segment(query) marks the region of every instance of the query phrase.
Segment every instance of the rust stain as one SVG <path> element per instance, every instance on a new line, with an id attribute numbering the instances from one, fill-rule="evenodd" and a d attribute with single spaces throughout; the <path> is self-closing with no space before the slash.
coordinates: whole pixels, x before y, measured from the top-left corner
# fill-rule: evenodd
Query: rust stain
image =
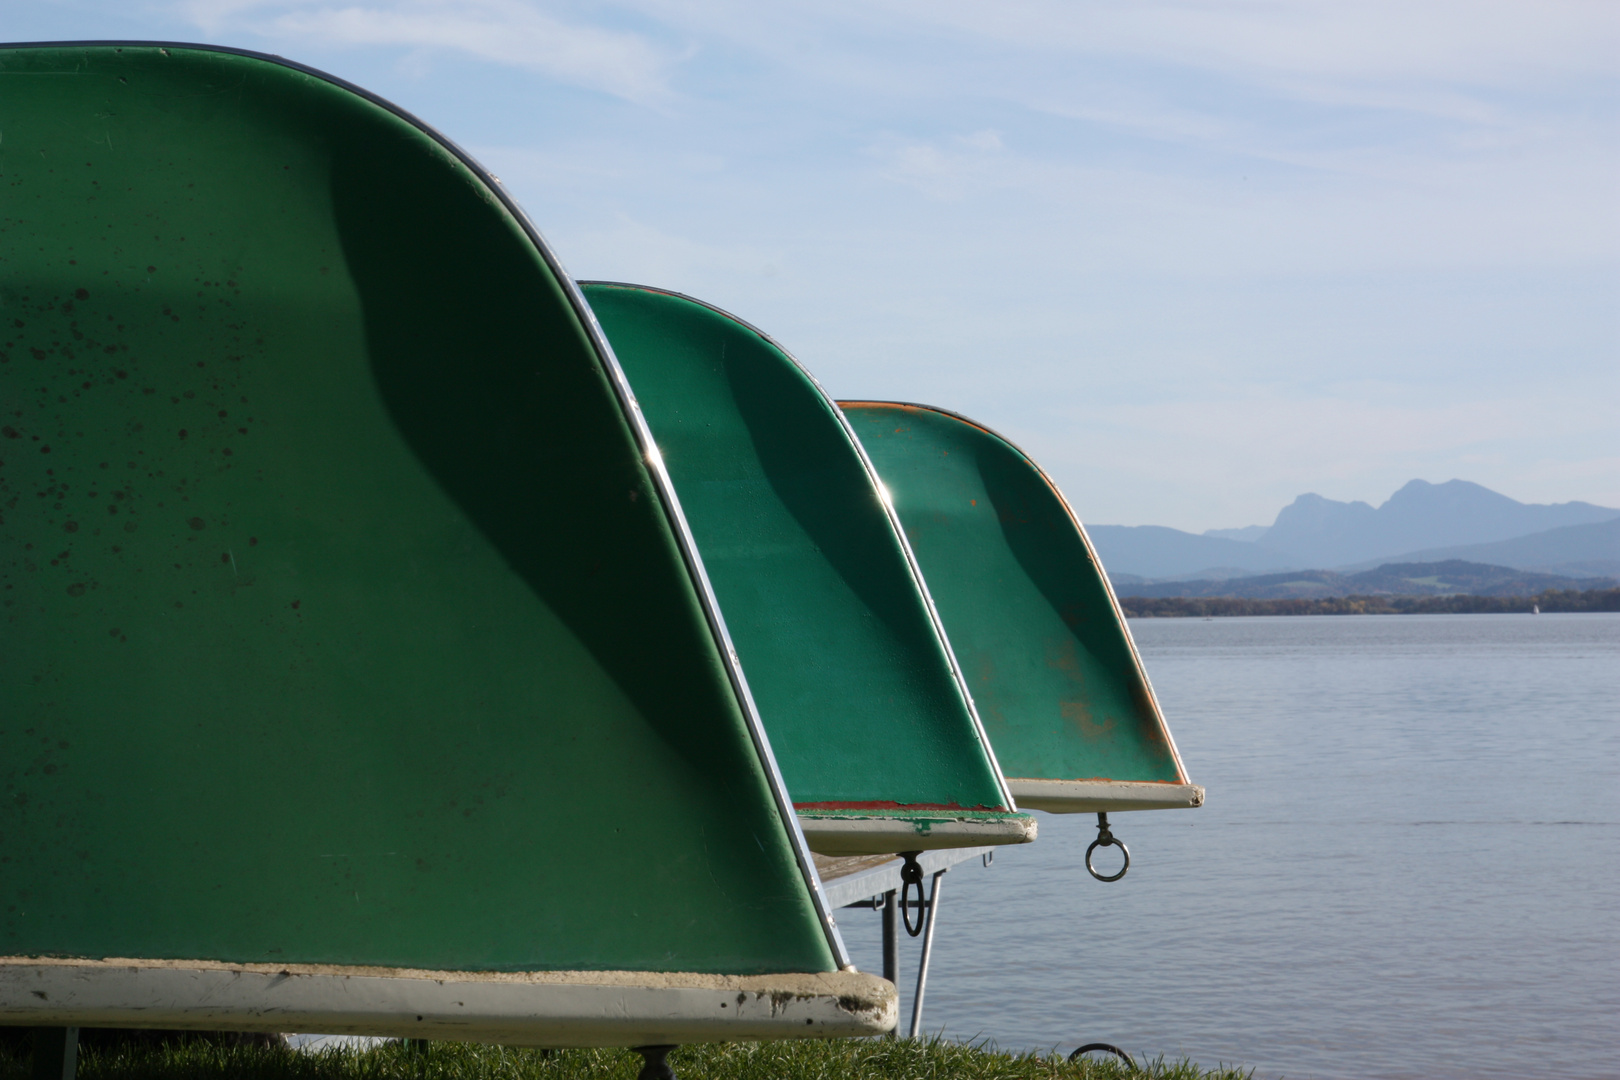
<path id="1" fill-rule="evenodd" d="M 1085 681 L 1083 666 L 1075 642 L 1072 637 L 1066 635 L 1056 638 L 1049 638 L 1045 643 L 1045 663 L 1051 669 L 1062 672 L 1073 682 L 1083 685 Z"/>
<path id="2" fill-rule="evenodd" d="M 795 810 L 889 810 L 912 811 L 978 811 L 989 812 L 1006 811 L 1005 807 L 982 805 L 967 807 L 954 803 L 945 804 L 927 803 L 902 804 L 891 800 L 794 802 Z"/>
<path id="3" fill-rule="evenodd" d="M 1100 723 L 1094 719 L 1089 705 L 1083 701 L 1064 701 L 1059 703 L 1060 711 L 1066 721 L 1077 728 L 1084 738 L 1095 740 L 1107 735 L 1115 726 L 1115 721 L 1111 716 Z"/>
<path id="4" fill-rule="evenodd" d="M 1139 721 L 1139 730 L 1143 738 L 1148 744 L 1167 750 L 1168 744 L 1167 734 L 1155 704 L 1146 685 L 1140 677 L 1132 678 L 1130 688 L 1133 705 Z"/>

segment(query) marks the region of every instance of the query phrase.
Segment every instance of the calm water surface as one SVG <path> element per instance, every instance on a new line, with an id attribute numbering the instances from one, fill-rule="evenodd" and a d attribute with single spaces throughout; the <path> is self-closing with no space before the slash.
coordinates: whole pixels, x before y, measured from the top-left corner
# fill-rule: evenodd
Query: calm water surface
<path id="1" fill-rule="evenodd" d="M 1081 869 L 1082 848 L 1095 836 L 1095 816 L 1041 816 L 1039 843 L 1001 852 L 988 870 L 969 862 L 946 876 L 924 1027 L 956 1038 L 989 1037 L 1005 1049 L 1070 1049 L 1084 1041 L 1112 1041 L 1135 1053 L 1253 1066 L 1256 1077 L 1617 1077 L 1620 1063 L 1620 615 L 1489 615 L 1140 620 L 1131 625 L 1191 776 L 1209 790 L 1203 809 L 1116 814 L 1110 822 L 1136 860 L 1124 881 L 1102 885 Z M 881 971 L 877 914 L 845 910 L 839 920 L 860 967 Z M 908 1018 L 916 947 L 908 940 L 902 975 L 904 1018 Z"/>

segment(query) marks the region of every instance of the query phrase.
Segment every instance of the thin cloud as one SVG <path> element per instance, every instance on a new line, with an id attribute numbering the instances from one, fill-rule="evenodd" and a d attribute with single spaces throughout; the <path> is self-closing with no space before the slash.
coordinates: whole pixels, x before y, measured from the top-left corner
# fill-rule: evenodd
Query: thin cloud
<path id="1" fill-rule="evenodd" d="M 867 147 L 867 155 L 879 163 L 880 174 L 886 179 L 914 188 L 930 198 L 945 201 L 958 201 L 973 193 L 1013 185 L 1018 175 L 1017 170 L 995 169 L 990 159 L 1005 149 L 1000 133 L 988 129 L 952 137 L 947 146 L 889 136 Z"/>
<path id="2" fill-rule="evenodd" d="M 1191 3 L 1180 0 L 1139 0 L 1131 3 L 1036 0 L 989 5 L 958 0 L 891 0 L 881 6 L 894 15 L 1033 51 L 1095 56 L 1128 53 L 1146 59 L 1260 78 L 1275 75 L 1361 81 L 1463 82 L 1479 86 L 1512 86 L 1526 79 L 1612 77 L 1612 54 L 1620 39 L 1620 17 L 1613 5 L 1583 0 L 1494 0 L 1442 0 L 1423 4 L 1386 0 L 1347 4 L 1334 0 L 1231 0 Z"/>
<path id="3" fill-rule="evenodd" d="M 1065 421 L 1022 440 L 1076 503 L 1082 516 L 1099 523 L 1116 519 L 1091 509 L 1126 502 L 1114 489 L 1146 484 L 1177 510 L 1127 524 L 1164 524 L 1196 532 L 1223 521 L 1235 524 L 1269 524 L 1279 507 L 1306 490 L 1339 500 L 1361 499 L 1376 505 L 1412 477 L 1475 479 L 1524 501 L 1541 502 L 1581 499 L 1614 506 L 1614 456 L 1591 454 L 1603 439 L 1602 421 L 1613 421 L 1612 409 L 1582 420 L 1551 443 L 1545 431 L 1569 420 L 1567 402 L 1555 393 L 1424 403 L 1400 401 L 1407 388 L 1395 385 L 1309 397 L 1278 388 L 1214 400 L 1155 402 L 1150 407 L 1112 403 L 1106 408 L 1064 408 Z M 1116 454 L 1118 445 L 1143 447 L 1185 441 L 1202 452 L 1174 457 Z M 1097 475 L 1096 460 L 1111 460 L 1110 476 Z M 979 417 L 999 428 L 1000 416 Z"/>
<path id="4" fill-rule="evenodd" d="M 653 104 L 669 97 L 667 70 L 677 57 L 640 34 L 559 20 L 536 6 L 511 0 L 430 0 L 371 6 L 239 0 L 222 4 L 193 2 L 183 8 L 198 26 L 211 33 L 238 28 L 271 38 L 319 43 L 323 47 L 387 46 L 462 53 L 490 62 L 534 71 L 563 83 L 597 91 L 642 104 Z"/>
<path id="5" fill-rule="evenodd" d="M 1597 0 L 1438 0 L 1416 5 L 1406 0 L 1197 0 L 1009 0 L 993 5 L 974 0 L 785 0 L 767 5 L 734 0 L 622 0 L 623 6 L 695 38 L 725 42 L 826 85 L 938 95 L 982 77 L 1009 94 L 1030 77 L 1130 59 L 1158 68 L 1161 74 L 1199 72 L 1256 87 L 1283 99 L 1342 103 L 1446 115 L 1478 108 L 1458 90 L 1485 92 L 1613 80 L 1613 57 L 1620 46 L 1620 7 Z"/>
<path id="6" fill-rule="evenodd" d="M 1620 5 L 1553 0 L 1365 0 L 804 0 L 191 0 L 190 19 L 213 39 L 271 38 L 289 56 L 344 48 L 419 80 L 410 93 L 431 100 L 457 58 L 456 79 L 489 80 L 489 98 L 447 94 L 436 118 L 462 110 L 471 130 L 504 107 L 503 146 L 479 149 L 580 272 L 672 286 L 723 303 L 782 337 L 837 393 L 929 399 L 962 408 L 1027 443 L 1096 520 L 1207 526 L 1265 520 L 1301 490 L 1382 498 L 1412 476 L 1465 477 L 1534 501 L 1573 498 L 1620 503 L 1614 455 L 1616 216 L 1615 55 Z M 568 86 L 673 108 L 582 110 Z M 533 71 L 519 109 L 503 71 Z M 1376 392 L 1342 386 L 1346 374 L 1389 383 Z M 1233 388 L 1276 387 L 1250 399 Z"/>

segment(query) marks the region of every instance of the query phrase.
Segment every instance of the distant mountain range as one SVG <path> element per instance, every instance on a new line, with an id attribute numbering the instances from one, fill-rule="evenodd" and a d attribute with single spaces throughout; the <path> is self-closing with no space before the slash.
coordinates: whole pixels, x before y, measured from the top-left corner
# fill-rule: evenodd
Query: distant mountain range
<path id="1" fill-rule="evenodd" d="M 1433 562 L 1388 564 L 1354 574 L 1320 570 L 1297 571 L 1224 580 L 1115 583 L 1121 595 L 1151 598 L 1176 597 L 1233 597 L 1257 599 L 1305 599 L 1352 596 L 1431 596 L 1465 594 L 1483 596 L 1533 596 L 1551 589 L 1587 589 L 1615 587 L 1615 578 L 1574 578 L 1456 560 Z"/>
<path id="2" fill-rule="evenodd" d="M 1435 484 L 1413 479 L 1377 508 L 1363 502 L 1338 502 L 1313 494 L 1302 495 L 1280 511 L 1273 525 L 1214 530 L 1199 535 L 1159 526 L 1088 526 L 1100 558 L 1116 584 L 1155 579 L 1221 580 L 1300 569 L 1335 569 L 1348 574 L 1385 563 L 1425 563 L 1459 559 L 1537 572 L 1582 577 L 1620 574 L 1620 510 L 1582 502 L 1525 504 L 1461 479 Z"/>
<path id="3" fill-rule="evenodd" d="M 1567 526 L 1501 541 L 1415 551 L 1402 556 L 1407 562 L 1432 562 L 1455 559 L 1579 577 L 1589 576 L 1620 575 L 1620 516 L 1600 523 Z M 1350 571 L 1368 568 L 1367 564 L 1343 568 Z"/>

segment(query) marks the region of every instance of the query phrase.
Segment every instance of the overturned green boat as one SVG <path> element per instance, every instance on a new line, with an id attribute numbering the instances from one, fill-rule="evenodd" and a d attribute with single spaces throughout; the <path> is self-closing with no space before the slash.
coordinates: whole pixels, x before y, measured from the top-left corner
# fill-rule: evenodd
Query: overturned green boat
<path id="1" fill-rule="evenodd" d="M 776 341 L 733 316 L 681 294 L 640 286 L 588 281 L 582 288 L 628 376 L 674 483 L 811 848 L 822 855 L 845 856 L 1025 842 L 1035 837 L 1035 820 L 1015 809 L 909 549 L 857 440 L 834 402 Z"/>
<path id="2" fill-rule="evenodd" d="M 1196 807 L 1203 803 L 1204 789 L 1190 782 L 1105 573 L 1078 519 L 1045 473 L 1016 446 L 983 426 L 946 410 L 908 403 L 845 401 L 840 403 L 884 481 L 930 589 L 1011 790 L 1020 806 L 1060 813 Z"/>
<path id="3" fill-rule="evenodd" d="M 0 317 L 0 618 L 0 1024 L 327 1031 L 566 1047 L 877 1033 L 894 1025 L 893 988 L 850 967 L 671 487 L 623 379 L 582 298 L 501 186 L 452 144 L 393 106 L 340 81 L 272 57 L 192 46 L 83 44 L 0 48 Z"/>

